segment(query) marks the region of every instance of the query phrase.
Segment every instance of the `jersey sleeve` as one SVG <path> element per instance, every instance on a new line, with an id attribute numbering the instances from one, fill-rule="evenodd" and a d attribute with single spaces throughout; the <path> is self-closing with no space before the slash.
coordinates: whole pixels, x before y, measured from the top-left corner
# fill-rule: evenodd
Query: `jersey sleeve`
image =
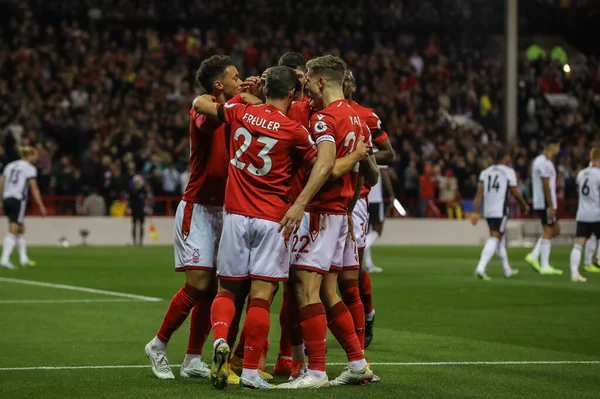
<path id="1" fill-rule="evenodd" d="M 305 161 L 309 161 L 316 157 L 317 152 L 316 145 L 309 132 L 304 126 L 299 125 L 295 132 L 295 147 L 296 151 L 301 157 Z"/>
<path id="2" fill-rule="evenodd" d="M 314 141 L 316 145 L 318 145 L 323 142 L 331 142 L 336 144 L 334 126 L 335 122 L 331 116 L 321 113 L 316 113 L 312 116 L 310 125 Z"/>
<path id="3" fill-rule="evenodd" d="M 240 103 L 227 103 L 218 105 L 218 116 L 220 121 L 230 124 L 235 120 L 240 120 L 243 115 L 243 111 L 247 107 Z"/>
<path id="4" fill-rule="evenodd" d="M 541 165 L 540 170 L 540 176 L 543 178 L 548 178 L 552 177 L 553 173 L 554 166 L 549 162 L 545 162 Z"/>
<path id="5" fill-rule="evenodd" d="M 514 170 L 515 169 L 509 169 L 508 176 L 508 186 L 511 187 L 517 187 L 517 182 L 518 184 L 516 173 Z"/>
<path id="6" fill-rule="evenodd" d="M 373 143 L 377 144 L 381 144 L 388 139 L 387 133 L 383 130 L 381 120 L 375 112 L 372 112 L 369 118 L 366 119 L 367 126 L 370 130 Z"/>
<path id="7" fill-rule="evenodd" d="M 36 179 L 37 177 L 37 169 L 35 166 L 31 165 L 31 167 L 27 168 L 27 174 L 26 178 L 29 179 Z"/>

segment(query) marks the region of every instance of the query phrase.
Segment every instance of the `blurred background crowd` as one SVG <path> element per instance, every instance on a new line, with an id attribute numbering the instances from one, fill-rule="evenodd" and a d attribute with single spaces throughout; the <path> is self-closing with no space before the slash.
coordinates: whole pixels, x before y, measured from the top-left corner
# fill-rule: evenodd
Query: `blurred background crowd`
<path id="1" fill-rule="evenodd" d="M 376 110 L 400 158 L 391 169 L 395 192 L 386 195 L 400 199 L 412 216 L 441 216 L 447 207 L 433 204 L 459 204 L 466 211 L 476 191 L 478 173 L 490 163 L 494 147 L 508 145 L 523 189 L 527 196 L 530 161 L 538 154 L 544 137 L 560 137 L 563 147 L 558 161 L 560 199 L 576 200 L 574 176 L 586 163 L 588 146 L 597 144 L 600 121 L 600 68 L 593 44 L 582 42 L 583 28 L 599 14 L 577 7 L 577 1 L 540 0 L 521 3 L 519 56 L 518 135 L 506 143 L 504 124 L 504 73 L 502 40 L 493 39 L 503 34 L 503 2 L 480 0 L 359 0 L 352 9 L 321 0 L 302 1 L 172 0 L 81 0 L 25 0 L 1 2 L 11 11 L 0 14 L 0 168 L 17 157 L 16 146 L 27 144 L 40 148 L 39 183 L 45 196 L 68 196 L 72 200 L 56 202 L 56 213 L 80 213 L 78 196 L 99 195 L 109 205 L 125 197 L 134 175 L 142 174 L 155 198 L 155 212 L 167 212 L 174 207 L 160 197 L 180 197 L 189 177 L 188 108 L 198 91 L 193 76 L 202 59 L 214 54 L 229 54 L 243 76 L 259 75 L 286 51 L 299 51 L 307 58 L 328 53 L 342 56 L 355 73 L 358 86 L 355 100 Z M 565 51 L 563 47 L 539 45 L 527 29 L 580 35 L 566 38 L 578 51 Z"/>

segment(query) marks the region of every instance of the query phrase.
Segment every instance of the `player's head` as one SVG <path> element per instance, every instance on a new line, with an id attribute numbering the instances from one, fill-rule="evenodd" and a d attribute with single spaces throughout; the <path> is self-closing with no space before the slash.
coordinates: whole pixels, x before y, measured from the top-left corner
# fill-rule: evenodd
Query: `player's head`
<path id="1" fill-rule="evenodd" d="M 37 157 L 38 153 L 36 148 L 29 146 L 23 146 L 18 149 L 21 158 L 31 163 L 35 163 L 37 161 Z"/>
<path id="2" fill-rule="evenodd" d="M 592 166 L 596 167 L 600 167 L 600 147 L 594 147 L 590 152 L 590 159 Z"/>
<path id="3" fill-rule="evenodd" d="M 264 89 L 264 93 L 267 100 L 285 100 L 291 103 L 297 90 L 301 90 L 300 84 L 297 78 L 296 73 L 292 68 L 285 66 L 278 66 L 270 69 L 267 74 Z"/>
<path id="4" fill-rule="evenodd" d="M 510 156 L 508 151 L 504 148 L 498 148 L 496 151 L 494 159 L 494 163 L 497 164 L 508 164 L 510 161 Z"/>
<path id="5" fill-rule="evenodd" d="M 233 98 L 238 92 L 241 82 L 238 70 L 233 64 L 229 56 L 221 55 L 214 55 L 202 62 L 196 74 L 196 81 L 210 94 L 217 96 L 223 94 L 226 100 Z"/>
<path id="6" fill-rule="evenodd" d="M 553 158 L 559 153 L 560 149 L 560 145 L 557 139 L 550 139 L 545 142 L 544 149 L 544 153 L 547 157 L 552 159 Z"/>
<path id="7" fill-rule="evenodd" d="M 345 74 L 347 68 L 346 64 L 341 58 L 329 55 L 312 59 L 307 62 L 307 86 L 317 108 L 323 103 L 323 93 L 328 90 L 338 90 L 341 92 Z"/>
<path id="8" fill-rule="evenodd" d="M 292 68 L 295 72 L 298 79 L 303 88 L 306 83 L 306 70 L 307 72 L 306 64 L 306 60 L 302 54 L 294 52 L 287 52 L 281 56 L 278 62 L 278 66 L 286 66 Z"/>
<path id="9" fill-rule="evenodd" d="M 348 69 L 347 68 L 345 75 L 343 86 L 344 94 L 345 99 L 349 101 L 352 99 L 352 95 L 356 90 L 356 82 L 353 73 Z"/>

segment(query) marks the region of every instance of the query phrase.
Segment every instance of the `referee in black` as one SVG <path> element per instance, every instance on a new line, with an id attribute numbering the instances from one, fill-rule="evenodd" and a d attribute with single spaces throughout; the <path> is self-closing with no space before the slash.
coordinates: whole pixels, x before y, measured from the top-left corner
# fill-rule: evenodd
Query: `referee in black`
<path id="1" fill-rule="evenodd" d="M 134 175 L 128 198 L 129 200 L 129 208 L 128 210 L 132 217 L 132 230 L 133 246 L 142 246 L 144 233 L 145 215 L 150 212 L 150 200 L 151 194 L 148 186 L 144 184 L 143 178 L 139 175 Z"/>

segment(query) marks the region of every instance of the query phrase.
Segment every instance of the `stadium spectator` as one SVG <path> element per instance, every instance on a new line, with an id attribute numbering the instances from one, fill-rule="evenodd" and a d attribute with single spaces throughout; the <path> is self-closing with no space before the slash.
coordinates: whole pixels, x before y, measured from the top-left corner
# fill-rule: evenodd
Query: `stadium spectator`
<path id="1" fill-rule="evenodd" d="M 91 188 L 88 196 L 86 196 L 84 200 L 80 210 L 80 214 L 84 216 L 106 216 L 107 214 L 106 204 L 104 198 L 100 196 L 95 188 Z"/>

